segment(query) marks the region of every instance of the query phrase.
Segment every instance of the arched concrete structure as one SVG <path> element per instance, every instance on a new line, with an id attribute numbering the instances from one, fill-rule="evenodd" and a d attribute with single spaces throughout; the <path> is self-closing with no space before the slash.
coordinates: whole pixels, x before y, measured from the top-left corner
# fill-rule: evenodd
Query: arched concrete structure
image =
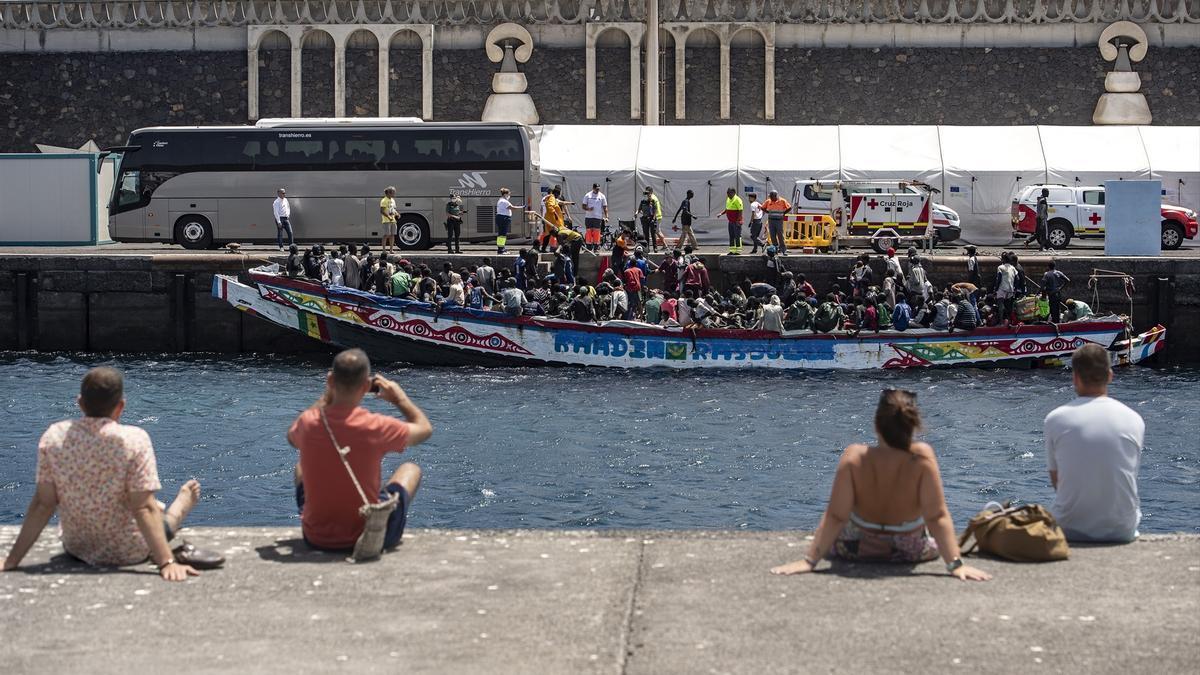
<path id="1" fill-rule="evenodd" d="M 596 43 L 600 35 L 609 30 L 616 30 L 624 33 L 630 40 L 630 119 L 641 119 L 641 45 L 646 32 L 646 24 L 634 22 L 595 22 L 586 24 L 585 47 L 586 115 L 587 119 L 597 119 L 596 92 Z"/>
<path id="2" fill-rule="evenodd" d="M 259 117 L 258 51 L 264 37 L 271 32 L 280 32 L 287 36 L 291 45 L 292 66 L 291 113 L 293 117 L 301 117 L 302 72 L 301 63 L 303 37 L 314 30 L 329 34 L 334 43 L 334 117 L 345 117 L 346 84 L 345 79 L 345 49 L 351 35 L 363 31 L 373 33 L 378 43 L 378 117 L 388 117 L 388 85 L 389 61 L 387 47 L 394 36 L 402 32 L 409 31 L 417 35 L 422 42 L 422 118 L 431 119 L 433 115 L 432 83 L 434 26 L 430 24 L 305 24 L 301 25 L 247 25 L 248 63 L 248 116 L 252 122 Z"/>
<path id="3" fill-rule="evenodd" d="M 775 117 L 775 105 L 774 94 L 775 70 L 774 61 L 776 23 L 762 22 L 668 22 L 661 25 L 675 37 L 675 116 L 677 120 L 686 120 L 686 50 L 688 39 L 695 31 L 710 31 L 718 36 L 720 48 L 720 119 L 730 119 L 730 47 L 733 37 L 742 30 L 749 30 L 759 33 L 763 37 L 765 51 L 764 68 L 764 118 L 772 121 Z"/>

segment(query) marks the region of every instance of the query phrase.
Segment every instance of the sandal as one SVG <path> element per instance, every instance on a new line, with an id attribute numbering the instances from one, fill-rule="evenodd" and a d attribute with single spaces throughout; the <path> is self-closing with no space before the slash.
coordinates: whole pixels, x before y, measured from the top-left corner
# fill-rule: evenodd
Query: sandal
<path id="1" fill-rule="evenodd" d="M 179 546 L 173 549 L 173 555 L 176 561 L 182 564 L 190 566 L 198 570 L 206 570 L 220 568 L 225 562 L 225 558 L 215 551 L 200 549 L 184 540 Z"/>

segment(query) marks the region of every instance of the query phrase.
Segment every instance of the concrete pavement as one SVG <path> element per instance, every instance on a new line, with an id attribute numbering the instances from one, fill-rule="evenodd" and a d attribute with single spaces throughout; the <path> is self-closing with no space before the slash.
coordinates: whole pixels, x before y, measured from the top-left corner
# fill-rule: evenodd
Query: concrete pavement
<path id="1" fill-rule="evenodd" d="M 1024 566 L 987 560 L 975 563 L 997 575 L 989 584 L 964 584 L 946 576 L 939 562 L 911 568 L 839 564 L 819 574 L 785 578 L 766 573 L 771 566 L 800 556 L 806 547 L 804 533 L 417 530 L 399 550 L 374 563 L 351 565 L 337 556 L 307 551 L 295 530 L 263 528 L 203 528 L 184 532 L 193 543 L 225 552 L 228 566 L 181 585 L 162 582 L 148 566 L 98 573 L 64 559 L 54 534 L 46 533 L 20 571 L 0 574 L 0 662 L 12 673 L 174 671 L 541 673 L 584 672 L 658 673 L 897 672 L 968 670 L 975 672 L 1196 672 L 1200 666 L 1200 536 L 1154 536 L 1124 547 L 1074 547 L 1070 562 Z M 17 528 L 0 526 L 0 552 L 10 547 Z"/>

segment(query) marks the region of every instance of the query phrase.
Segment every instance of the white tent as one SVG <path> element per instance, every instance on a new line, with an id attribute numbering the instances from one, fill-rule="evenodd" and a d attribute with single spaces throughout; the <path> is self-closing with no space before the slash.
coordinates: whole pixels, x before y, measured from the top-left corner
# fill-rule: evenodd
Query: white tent
<path id="1" fill-rule="evenodd" d="M 727 188 L 738 188 L 738 168 L 739 130 L 737 126 L 649 126 L 642 129 L 637 158 L 637 182 L 639 187 L 652 186 L 663 203 L 665 237 L 678 236 L 678 231 L 672 229 L 670 221 L 687 190 L 693 190 L 692 211 L 697 217 L 694 226 L 698 238 L 714 241 L 725 236 L 724 220 L 714 216 L 723 208 Z M 621 220 L 632 219 L 636 204 L 630 205 L 626 213 L 619 213 Z"/>
<path id="2" fill-rule="evenodd" d="M 1150 179 L 1150 169 L 1145 148 L 1137 127 L 1110 126 L 1106 127 L 1038 126 L 1047 169 L 1047 182 L 1075 186 L 1103 185 L 1105 180 L 1130 179 Z"/>
<path id="3" fill-rule="evenodd" d="M 843 180 L 913 179 L 922 181 L 939 190 L 943 189 L 943 180 L 940 141 L 937 126 L 840 126 L 839 131 L 841 172 Z"/>
<path id="4" fill-rule="evenodd" d="M 839 135 L 837 126 L 768 126 L 744 125 L 740 127 L 739 152 L 739 180 L 746 190 L 757 191 L 762 199 L 769 190 L 775 189 L 786 199 L 790 200 L 795 181 L 805 179 L 837 179 L 840 175 Z"/>
<path id="5" fill-rule="evenodd" d="M 1162 180 L 1163 202 L 1200 211 L 1200 127 L 1141 127 L 1139 131 L 1148 156 L 1152 177 Z"/>
<path id="6" fill-rule="evenodd" d="M 936 200 L 956 210 L 964 221 L 973 224 L 1007 226 L 1010 221 L 1011 201 L 1021 186 L 1044 182 L 1046 178 L 1046 167 L 1036 126 L 994 127 L 968 126 L 943 126 L 939 129 L 944 176 L 944 191 Z"/>
<path id="7" fill-rule="evenodd" d="M 635 173 L 641 125 L 547 125 L 542 128 L 539 141 L 541 157 L 541 182 L 544 189 L 556 184 L 562 184 L 568 200 L 578 202 L 595 182 L 606 195 L 612 214 L 632 212 L 636 205 Z M 582 219 L 580 207 L 572 207 L 572 215 Z"/>

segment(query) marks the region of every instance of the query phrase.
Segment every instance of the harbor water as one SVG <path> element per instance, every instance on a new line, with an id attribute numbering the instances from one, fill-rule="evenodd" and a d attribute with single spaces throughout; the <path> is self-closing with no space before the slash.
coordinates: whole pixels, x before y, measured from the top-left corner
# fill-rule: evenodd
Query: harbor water
<path id="1" fill-rule="evenodd" d="M 526 528 L 811 529 L 817 525 L 841 450 L 850 442 L 870 441 L 874 406 L 883 387 L 903 387 L 917 392 L 927 425 L 923 436 L 937 450 L 950 510 L 959 526 L 989 501 L 1051 502 L 1041 428 L 1044 414 L 1074 396 L 1069 372 L 1061 370 L 778 373 L 750 372 L 627 372 L 568 369 L 420 369 L 384 367 L 434 421 L 435 437 L 402 456 L 423 466 L 425 481 L 409 515 L 416 527 Z M 154 442 L 166 500 L 189 477 L 201 480 L 205 497 L 188 522 L 199 525 L 296 525 L 291 470 L 297 455 L 284 438 L 290 422 L 321 394 L 328 358 L 208 358 L 0 353 L 0 523 L 19 523 L 32 493 L 38 437 L 51 422 L 77 415 L 78 380 L 90 365 L 112 365 L 125 371 L 127 407 L 122 421 L 146 427 Z M 1144 532 L 1200 532 L 1200 370 L 1135 368 L 1118 371 L 1112 394 L 1138 411 L 1148 424 L 1140 478 Z M 369 407 L 384 412 L 391 406 L 371 399 Z"/>

